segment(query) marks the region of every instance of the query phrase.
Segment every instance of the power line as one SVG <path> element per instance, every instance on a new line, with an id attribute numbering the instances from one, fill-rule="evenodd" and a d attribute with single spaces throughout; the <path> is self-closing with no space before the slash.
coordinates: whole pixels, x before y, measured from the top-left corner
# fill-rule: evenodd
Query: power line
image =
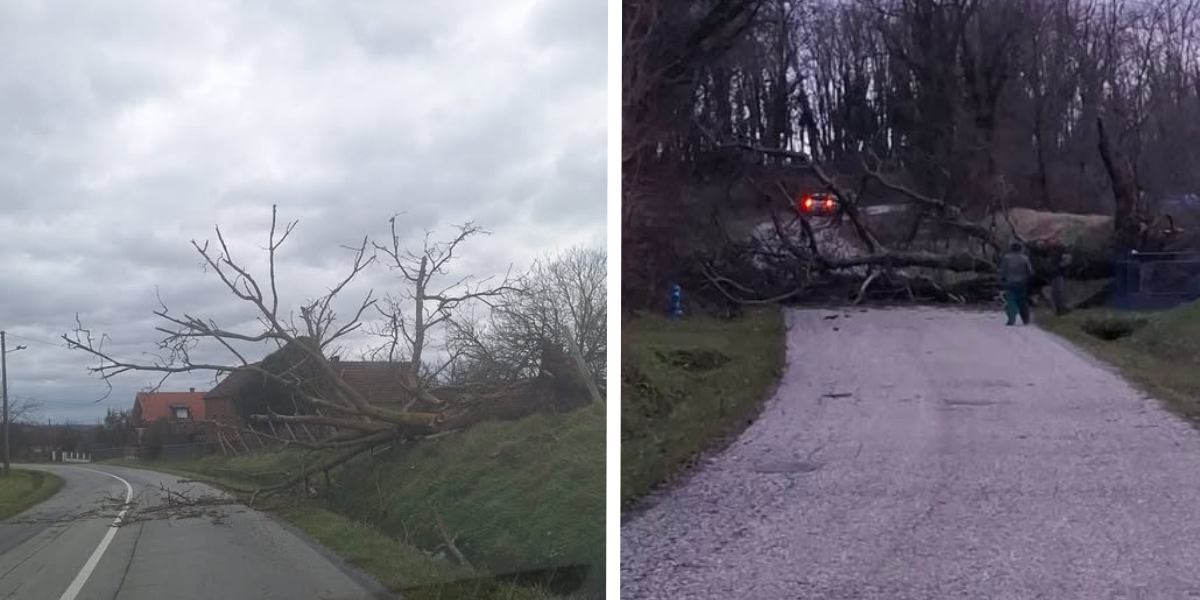
<path id="1" fill-rule="evenodd" d="M 10 332 L 6 332 L 9 337 L 17 338 L 22 340 L 45 345 L 57 348 L 73 350 L 66 345 L 65 341 L 62 343 L 55 343 L 16 334 Z M 106 353 L 109 357 L 132 363 L 135 363 L 138 359 L 108 354 Z"/>
<path id="2" fill-rule="evenodd" d="M 41 344 L 61 348 L 66 348 L 65 342 L 64 344 L 55 343 L 20 335 L 10 332 L 6 332 L 7 336 L 20 339 L 22 340 Z"/>
<path id="3" fill-rule="evenodd" d="M 10 398 L 24 400 L 44 404 L 51 404 L 73 406 L 103 406 L 107 403 L 93 401 L 63 400 L 48 400 L 24 395 L 10 394 Z"/>

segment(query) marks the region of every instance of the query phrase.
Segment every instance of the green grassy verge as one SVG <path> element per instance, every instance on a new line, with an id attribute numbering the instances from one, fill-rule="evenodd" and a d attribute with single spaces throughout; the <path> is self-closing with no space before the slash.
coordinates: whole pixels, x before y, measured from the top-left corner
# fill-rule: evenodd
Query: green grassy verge
<path id="1" fill-rule="evenodd" d="M 1048 313 L 1039 315 L 1036 321 L 1041 327 L 1059 335 L 1113 366 L 1135 385 L 1164 401 L 1170 410 L 1193 420 L 1200 420 L 1200 301 L 1161 312 L 1136 312 L 1095 309 L 1076 311 L 1060 318 Z M 1107 341 L 1096 335 L 1107 332 L 1110 338 L 1120 333 L 1125 335 Z"/>
<path id="2" fill-rule="evenodd" d="M 319 475 L 312 480 L 318 493 L 315 499 L 272 500 L 262 507 L 288 520 L 351 563 L 360 567 L 391 589 L 415 600 L 450 598 L 504 600 L 574 597 L 603 597 L 604 561 L 605 421 L 599 409 L 588 407 L 566 415 L 538 415 L 517 421 L 484 423 L 450 437 L 394 448 L 375 457 L 363 456 L 335 472 L 328 487 Z M 235 457 L 212 456 L 196 461 L 179 462 L 123 463 L 235 487 L 246 487 L 275 480 L 280 472 L 297 472 L 302 461 L 317 459 L 310 452 L 259 452 Z M 430 554 L 444 543 L 435 521 L 439 518 L 472 568 L 457 563 L 444 549 Z"/>
<path id="3" fill-rule="evenodd" d="M 784 322 L 779 309 L 754 310 L 735 320 L 699 318 L 675 322 L 655 317 L 642 317 L 623 325 L 621 401 L 622 405 L 621 492 L 622 507 L 628 507 L 654 487 L 670 478 L 680 467 L 724 435 L 745 425 L 771 390 L 784 365 Z"/>
<path id="4" fill-rule="evenodd" d="M 11 469 L 8 478 L 0 477 L 0 519 L 6 519 L 22 512 L 41 502 L 50 498 L 64 486 L 64 480 L 56 475 L 42 471 Z"/>

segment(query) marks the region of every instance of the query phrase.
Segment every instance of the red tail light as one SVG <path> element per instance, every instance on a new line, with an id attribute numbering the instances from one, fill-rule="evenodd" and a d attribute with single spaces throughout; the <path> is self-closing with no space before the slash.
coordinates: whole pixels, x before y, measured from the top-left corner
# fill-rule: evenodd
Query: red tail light
<path id="1" fill-rule="evenodd" d="M 804 212 L 811 212 L 813 207 L 813 202 L 814 202 L 812 197 L 805 197 L 802 204 Z"/>
<path id="2" fill-rule="evenodd" d="M 824 203 L 825 208 L 827 212 L 832 212 L 834 208 L 834 202 L 831 198 L 827 198 Z"/>

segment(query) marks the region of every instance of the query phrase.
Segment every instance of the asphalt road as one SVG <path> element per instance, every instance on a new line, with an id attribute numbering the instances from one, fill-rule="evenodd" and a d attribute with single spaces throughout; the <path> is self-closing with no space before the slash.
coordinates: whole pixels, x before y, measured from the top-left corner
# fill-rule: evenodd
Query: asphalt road
<path id="1" fill-rule="evenodd" d="M 652 499 L 650 507 L 621 526 L 621 597 L 628 599 L 1028 599 L 1069 600 L 1200 598 L 1200 434 L 1098 363 L 1036 327 L 1005 327 L 1000 314 L 919 310 L 800 311 L 789 314 L 788 367 L 782 384 L 759 418 L 732 446 L 706 460 L 688 480 Z"/>
<path id="2" fill-rule="evenodd" d="M 28 465 L 24 467 L 49 470 L 66 479 L 66 485 L 55 497 L 0 525 L 0 598 L 7 600 L 74 600 L 313 599 L 344 600 L 386 597 L 375 584 L 305 538 L 267 516 L 230 501 L 218 491 L 201 484 L 180 482 L 180 477 L 136 469 L 86 464 L 82 465 Z M 163 487 L 183 495 L 185 502 L 169 502 Z M 112 526 L 120 514 L 120 526 Z"/>

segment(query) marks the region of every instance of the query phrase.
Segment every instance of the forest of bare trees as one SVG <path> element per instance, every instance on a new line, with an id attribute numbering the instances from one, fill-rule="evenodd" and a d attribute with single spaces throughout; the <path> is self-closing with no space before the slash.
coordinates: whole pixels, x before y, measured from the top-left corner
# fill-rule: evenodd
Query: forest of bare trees
<path id="1" fill-rule="evenodd" d="M 607 372 L 607 253 L 601 248 L 573 247 L 538 260 L 522 277 L 520 288 L 505 293 L 485 314 L 473 315 L 456 320 L 448 336 L 447 346 L 458 358 L 448 376 L 450 382 L 481 379 L 510 381 L 538 375 L 543 341 L 568 349 L 567 336 L 571 339 L 597 384 L 602 385 Z"/>
<path id="2" fill-rule="evenodd" d="M 624 0 L 624 118 L 623 143 L 624 307 L 637 308 L 661 304 L 668 280 L 683 280 L 698 288 L 726 282 L 721 291 L 748 297 L 792 290 L 815 270 L 834 278 L 847 268 L 873 264 L 924 266 L 959 271 L 986 271 L 994 258 L 996 230 L 983 226 L 985 216 L 1016 208 L 1114 216 L 1113 238 L 1105 251 L 1142 247 L 1156 239 L 1168 202 L 1200 191 L 1200 0 L 705 0 L 683 3 L 660 0 Z M 786 196 L 811 187 L 837 195 L 867 252 L 857 261 L 838 263 L 815 246 L 784 244 L 783 271 L 773 281 L 739 282 L 723 222 L 751 207 L 767 206 L 786 217 Z M 926 221 L 982 242 L 971 256 L 906 249 L 864 223 L 859 208 L 886 201 L 912 203 Z"/>

